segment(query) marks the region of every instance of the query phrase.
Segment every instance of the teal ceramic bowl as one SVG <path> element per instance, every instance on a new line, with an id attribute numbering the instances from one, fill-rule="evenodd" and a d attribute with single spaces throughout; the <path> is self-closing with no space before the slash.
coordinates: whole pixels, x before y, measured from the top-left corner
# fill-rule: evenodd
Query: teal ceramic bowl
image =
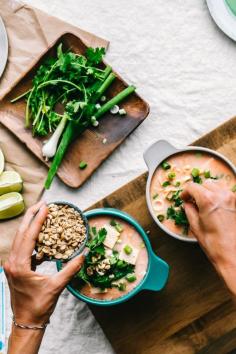
<path id="1" fill-rule="evenodd" d="M 169 267 L 167 263 L 157 256 L 155 254 L 152 249 L 148 236 L 138 222 L 129 215 L 128 214 L 116 209 L 104 208 L 100 209 L 96 209 L 85 212 L 85 216 L 86 216 L 88 220 L 94 217 L 101 216 L 109 216 L 119 218 L 123 220 L 131 225 L 135 228 L 142 238 L 145 244 L 148 254 L 148 265 L 146 273 L 142 280 L 133 290 L 128 293 L 113 300 L 101 300 L 95 299 L 82 295 L 79 290 L 75 289 L 71 283 L 66 288 L 77 298 L 85 302 L 93 305 L 102 306 L 110 306 L 119 304 L 124 302 L 130 299 L 135 295 L 143 290 L 160 291 L 165 285 L 167 281 L 169 272 Z M 58 261 L 57 266 L 58 271 L 60 271 L 62 267 L 62 263 Z"/>

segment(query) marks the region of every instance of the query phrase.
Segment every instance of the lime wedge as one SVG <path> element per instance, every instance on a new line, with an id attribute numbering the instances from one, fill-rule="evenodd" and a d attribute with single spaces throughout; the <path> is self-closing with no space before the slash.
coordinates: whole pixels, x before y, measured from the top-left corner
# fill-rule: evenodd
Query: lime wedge
<path id="1" fill-rule="evenodd" d="M 0 174 L 3 172 L 4 168 L 4 156 L 2 151 L 0 147 Z"/>
<path id="2" fill-rule="evenodd" d="M 4 171 L 0 176 L 0 195 L 2 195 L 11 192 L 19 192 L 21 191 L 23 186 L 23 182 L 21 177 L 17 172 L 13 171 Z"/>
<path id="3" fill-rule="evenodd" d="M 16 216 L 20 214 L 24 211 L 24 203 L 23 198 L 21 194 L 16 192 L 11 192 L 0 196 L 0 220 L 8 219 Z"/>

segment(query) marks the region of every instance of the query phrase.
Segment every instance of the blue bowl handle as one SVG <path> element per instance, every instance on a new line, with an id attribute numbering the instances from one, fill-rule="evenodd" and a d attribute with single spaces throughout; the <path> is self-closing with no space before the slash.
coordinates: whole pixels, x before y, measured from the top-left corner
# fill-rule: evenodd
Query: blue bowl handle
<path id="1" fill-rule="evenodd" d="M 147 290 L 158 291 L 162 289 L 165 285 L 167 281 L 169 273 L 169 267 L 167 263 L 157 256 L 151 251 L 150 256 L 150 267 L 149 272 L 145 281 L 142 287 L 142 290 Z"/>

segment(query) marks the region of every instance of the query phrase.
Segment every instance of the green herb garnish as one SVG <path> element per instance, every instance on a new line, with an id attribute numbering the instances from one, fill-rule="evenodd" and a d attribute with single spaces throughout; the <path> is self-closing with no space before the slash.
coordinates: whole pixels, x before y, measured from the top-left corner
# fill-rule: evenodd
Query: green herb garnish
<path id="1" fill-rule="evenodd" d="M 167 170 L 171 168 L 171 166 L 167 161 L 163 161 L 161 165 L 161 167 L 165 170 Z"/>
<path id="2" fill-rule="evenodd" d="M 162 187 L 166 187 L 170 185 L 170 182 L 168 181 L 166 181 L 162 183 Z"/>
<path id="3" fill-rule="evenodd" d="M 236 192 L 236 186 L 235 184 L 232 188 L 232 192 Z"/>
<path id="4" fill-rule="evenodd" d="M 177 181 L 174 186 L 177 187 L 179 187 L 181 184 L 181 182 L 179 181 Z"/>
<path id="5" fill-rule="evenodd" d="M 189 223 L 185 213 L 184 209 L 181 207 L 177 210 L 175 210 L 173 206 L 172 206 L 167 209 L 167 218 L 170 219 L 174 220 L 176 225 L 181 226 L 183 226 L 184 230 L 184 233 L 188 233 Z"/>
<path id="6" fill-rule="evenodd" d="M 206 179 L 211 178 L 211 175 L 210 170 L 206 170 L 205 172 L 204 170 L 204 176 Z"/>
<path id="7" fill-rule="evenodd" d="M 152 198 L 154 199 L 154 200 L 158 198 L 158 193 L 157 193 L 155 194 L 154 194 Z"/>
<path id="8" fill-rule="evenodd" d="M 202 180 L 200 176 L 200 170 L 197 168 L 193 168 L 191 174 L 194 182 L 200 184 L 202 184 Z"/>
<path id="9" fill-rule="evenodd" d="M 123 230 L 123 226 L 118 222 L 113 219 L 113 220 L 110 221 L 110 225 L 114 227 L 116 227 L 114 228 L 118 231 L 117 232 L 121 233 Z"/>
<path id="10" fill-rule="evenodd" d="M 124 252 L 128 255 L 130 255 L 133 251 L 132 247 L 128 245 L 125 245 L 124 250 Z"/>
<path id="11" fill-rule="evenodd" d="M 168 179 L 173 180 L 176 176 L 175 172 L 170 172 L 168 175 Z"/>
<path id="12" fill-rule="evenodd" d="M 85 169 L 88 165 L 85 161 L 81 161 L 79 165 L 80 170 L 81 169 Z"/>
<path id="13" fill-rule="evenodd" d="M 196 152 L 195 155 L 197 158 L 201 158 L 202 157 L 202 153 L 200 152 Z"/>
<path id="14" fill-rule="evenodd" d="M 129 273 L 128 275 L 127 273 L 126 280 L 129 282 L 133 282 L 137 279 L 135 274 L 133 273 Z"/>
<path id="15" fill-rule="evenodd" d="M 82 267 L 75 277 L 78 283 L 78 288 L 82 287 L 85 282 L 95 287 L 99 287 L 101 291 L 107 288 L 111 288 L 116 286 L 119 290 L 119 283 L 117 286 L 116 281 L 126 277 L 129 274 L 134 274 L 134 270 L 135 266 L 128 263 L 122 260 L 119 260 L 119 254 L 117 251 L 113 250 L 112 254 L 108 259 L 105 252 L 105 248 L 103 243 L 105 239 L 107 232 L 105 228 L 98 230 L 94 227 L 90 227 L 90 237 L 92 238 L 87 244 L 90 250 L 89 254 L 86 256 L 85 261 Z M 106 261 L 109 259 L 109 269 L 102 268 L 99 272 L 97 270 L 99 266 L 106 258 Z M 121 284 L 120 290 L 124 292 L 123 287 Z"/>
<path id="16" fill-rule="evenodd" d="M 197 168 L 193 168 L 191 172 L 192 177 L 194 177 L 194 178 L 199 176 L 200 174 L 200 170 Z"/>
<path id="17" fill-rule="evenodd" d="M 157 214 L 157 219 L 161 222 L 163 222 L 165 218 L 163 214 L 159 214 L 158 216 Z"/>
<path id="18" fill-rule="evenodd" d="M 120 282 L 118 285 L 118 289 L 121 291 L 125 291 L 126 289 L 126 284 L 124 282 Z"/>

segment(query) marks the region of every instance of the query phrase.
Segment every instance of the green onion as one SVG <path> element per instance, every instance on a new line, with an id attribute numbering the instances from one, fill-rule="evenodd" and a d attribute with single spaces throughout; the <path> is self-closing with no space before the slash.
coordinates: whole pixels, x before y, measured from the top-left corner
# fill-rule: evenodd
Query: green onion
<path id="1" fill-rule="evenodd" d="M 179 182 L 178 180 L 175 184 L 175 187 L 179 187 L 181 184 L 180 180 Z"/>
<path id="2" fill-rule="evenodd" d="M 211 178 L 211 175 L 210 170 L 206 170 L 205 172 L 204 170 L 204 177 L 208 179 L 209 178 Z"/>
<path id="3" fill-rule="evenodd" d="M 232 188 L 232 192 L 236 192 L 236 186 L 235 184 Z"/>
<path id="4" fill-rule="evenodd" d="M 200 152 L 196 152 L 195 155 L 197 158 L 201 158 L 202 157 L 202 153 Z"/>
<path id="5" fill-rule="evenodd" d="M 79 165 L 80 170 L 81 169 L 85 169 L 88 165 L 85 161 L 81 161 Z"/>
<path id="6" fill-rule="evenodd" d="M 168 174 L 168 178 L 171 180 L 175 178 L 176 176 L 175 172 L 171 172 Z"/>
<path id="7" fill-rule="evenodd" d="M 126 284 L 122 282 L 123 283 L 119 283 L 118 285 L 118 289 L 121 291 L 125 291 L 126 289 Z"/>
<path id="8" fill-rule="evenodd" d="M 163 222 L 165 218 L 164 215 L 160 214 L 157 216 L 157 219 L 161 222 Z"/>
<path id="9" fill-rule="evenodd" d="M 113 220 L 110 221 L 110 225 L 114 227 L 115 227 L 115 228 L 120 234 L 123 230 L 123 226 L 119 223 L 113 219 Z"/>
<path id="10" fill-rule="evenodd" d="M 130 255 L 131 254 L 133 250 L 131 246 L 127 245 L 124 247 L 124 252 L 128 255 Z"/>
<path id="11" fill-rule="evenodd" d="M 50 188 L 52 181 L 56 173 L 69 146 L 72 141 L 86 130 L 90 124 L 90 120 L 83 124 L 84 125 L 71 121 L 70 120 L 64 132 L 58 148 L 51 165 L 45 183 L 45 188 L 48 189 Z M 135 86 L 129 86 L 103 105 L 95 114 L 95 116 L 97 119 L 99 118 L 110 110 L 110 108 L 119 103 L 129 95 L 135 91 Z"/>
<path id="12" fill-rule="evenodd" d="M 162 187 L 166 187 L 170 185 L 170 182 L 169 181 L 165 181 L 164 183 L 163 181 Z"/>
<path id="13" fill-rule="evenodd" d="M 122 260 L 118 260 L 117 265 L 117 267 L 121 269 L 126 267 L 127 265 L 127 263 L 126 262 Z"/>
<path id="14" fill-rule="evenodd" d="M 156 194 L 154 194 L 152 198 L 155 200 L 156 198 L 157 200 L 158 194 L 157 192 Z"/>
<path id="15" fill-rule="evenodd" d="M 95 113 L 95 117 L 98 119 L 99 118 L 107 112 L 115 105 L 119 103 L 123 100 L 129 95 L 134 92 L 136 88 L 132 85 L 131 85 L 119 93 L 114 97 L 107 102 Z"/>
<path id="16" fill-rule="evenodd" d="M 167 170 L 171 168 L 170 164 L 166 161 L 163 161 L 161 165 L 161 167 L 165 170 Z"/>
<path id="17" fill-rule="evenodd" d="M 134 273 L 130 273 L 126 275 L 126 280 L 129 282 L 133 282 L 137 279 L 135 274 Z"/>
<path id="18" fill-rule="evenodd" d="M 193 168 L 191 174 L 194 178 L 195 177 L 199 176 L 200 172 L 201 171 L 197 168 Z"/>
<path id="19" fill-rule="evenodd" d="M 116 223 L 115 228 L 117 231 L 117 232 L 121 233 L 123 230 L 123 228 L 121 224 L 120 223 Z"/>

